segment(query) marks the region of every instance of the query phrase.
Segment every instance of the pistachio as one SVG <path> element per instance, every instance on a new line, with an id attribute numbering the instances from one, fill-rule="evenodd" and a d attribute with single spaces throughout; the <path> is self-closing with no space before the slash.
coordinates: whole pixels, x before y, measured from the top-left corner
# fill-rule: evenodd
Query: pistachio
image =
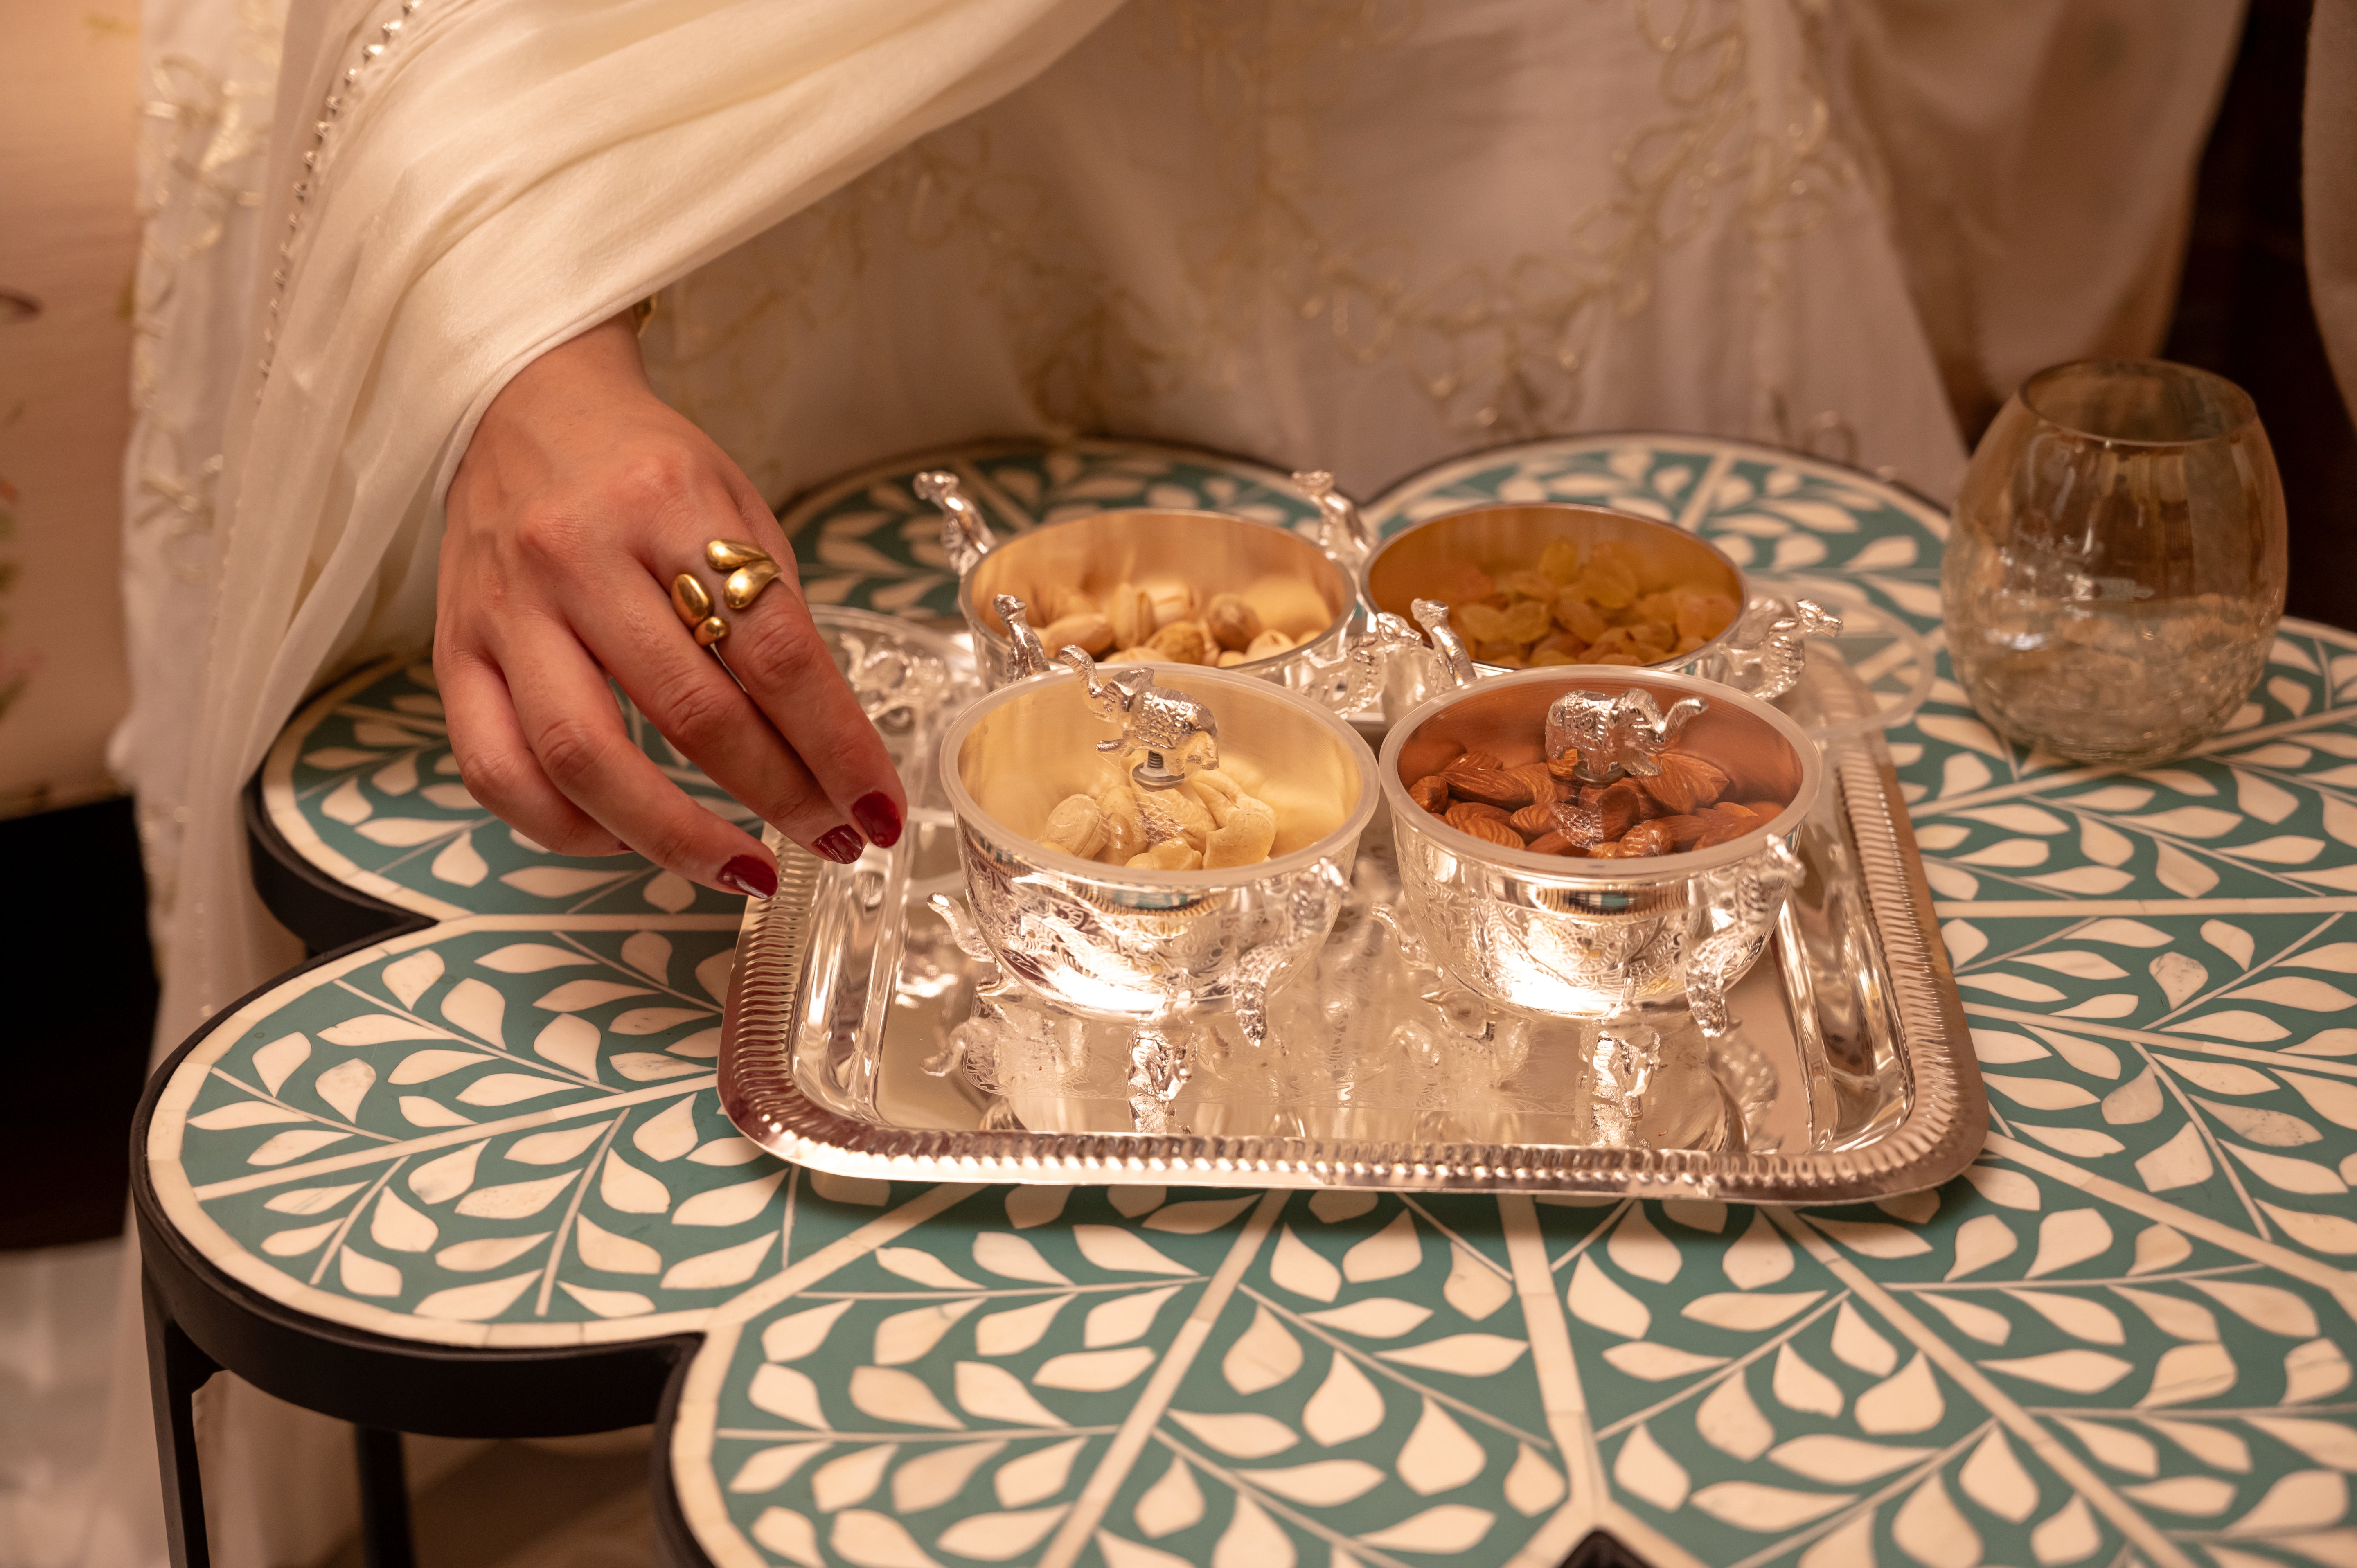
<path id="1" fill-rule="evenodd" d="M 1223 649 L 1241 651 L 1246 650 L 1264 629 L 1260 616 L 1243 598 L 1232 592 L 1214 596 L 1204 610 L 1202 621 L 1212 639 Z"/>
<path id="2" fill-rule="evenodd" d="M 1042 640 L 1051 653 L 1067 646 L 1078 646 L 1092 656 L 1105 653 L 1115 642 L 1112 622 L 1100 612 L 1087 611 L 1063 617 L 1049 624 L 1041 632 Z"/>
<path id="3" fill-rule="evenodd" d="M 1231 650 L 1221 651 L 1218 657 L 1217 668 L 1231 668 L 1249 662 L 1249 657 L 1245 653 Z"/>
<path id="4" fill-rule="evenodd" d="M 1255 660 L 1286 651 L 1296 646 L 1294 639 L 1286 633 L 1272 628 L 1263 630 L 1254 637 L 1244 650 L 1248 659 Z"/>
<path id="5" fill-rule="evenodd" d="M 1108 663 L 1149 663 L 1157 661 L 1159 655 L 1149 646 L 1141 645 L 1122 649 L 1104 657 L 1100 662 Z"/>
<path id="6" fill-rule="evenodd" d="M 1216 650 L 1211 639 L 1200 623 L 1189 620 L 1177 620 L 1158 628 L 1148 640 L 1147 646 L 1156 650 L 1158 657 L 1168 661 L 1192 664 L 1208 664 L 1212 662 Z"/>
<path id="7" fill-rule="evenodd" d="M 1125 581 L 1114 589 L 1105 611 L 1113 628 L 1115 647 L 1126 650 L 1141 646 L 1157 629 L 1153 602 L 1143 589 Z"/>
<path id="8" fill-rule="evenodd" d="M 1053 619 L 1060 620 L 1077 615 L 1101 615 L 1104 613 L 1103 605 L 1086 593 L 1071 587 L 1061 587 L 1053 591 L 1048 598 Z"/>
<path id="9" fill-rule="evenodd" d="M 1157 630 L 1175 622 L 1192 618 L 1198 599 L 1193 588 L 1185 583 L 1169 580 L 1161 580 L 1143 585 L 1152 606 L 1153 622 L 1152 629 Z"/>

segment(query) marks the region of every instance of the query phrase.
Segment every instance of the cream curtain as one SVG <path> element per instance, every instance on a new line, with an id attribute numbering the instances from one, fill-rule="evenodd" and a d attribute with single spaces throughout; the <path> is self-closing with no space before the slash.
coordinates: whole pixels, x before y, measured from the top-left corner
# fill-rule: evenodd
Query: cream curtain
<path id="1" fill-rule="evenodd" d="M 2357 0 L 2317 0 L 2309 39 L 2303 145 L 2303 200 L 2304 239 L 2311 296 L 2326 348 L 2345 403 L 2357 419 Z"/>

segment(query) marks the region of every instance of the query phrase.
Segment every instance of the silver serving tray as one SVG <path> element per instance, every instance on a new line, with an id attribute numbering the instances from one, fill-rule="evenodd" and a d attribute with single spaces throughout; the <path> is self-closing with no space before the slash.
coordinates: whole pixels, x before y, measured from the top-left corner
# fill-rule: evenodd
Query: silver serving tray
<path id="1" fill-rule="evenodd" d="M 1646 1017 L 1663 1039 L 1657 1065 L 1631 1064 L 1593 1024 L 1508 1013 L 1410 966 L 1375 908 L 1398 897 L 1389 824 L 1380 814 L 1361 844 L 1350 900 L 1317 965 L 1272 998 L 1269 1046 L 1251 1053 L 1228 1018 L 1200 1026 L 1197 1074 L 1169 1110 L 1170 1134 L 1138 1134 L 1125 1087 L 1130 1030 L 1028 1002 L 1014 1008 L 1028 1045 L 987 1064 L 963 1061 L 952 1040 L 992 968 L 962 953 L 925 897 L 962 891 L 951 822 L 931 777 L 915 778 L 908 849 L 844 868 L 780 844 L 780 892 L 748 907 L 724 1021 L 718 1079 L 724 1111 L 748 1138 L 777 1155 L 837 1176 L 903 1180 L 1497 1190 L 1792 1203 L 1852 1202 L 1932 1187 L 1971 1163 L 1986 1133 L 1986 1104 L 1900 792 L 1878 728 L 1827 742 L 1829 789 L 1794 845 L 1810 872 L 1781 916 L 1773 950 L 1731 995 L 1739 1027 L 1709 1042 L 1677 1008 Z M 1840 659 L 1813 655 L 1801 686 L 1781 703 L 1806 726 L 1860 718 L 1872 699 Z"/>

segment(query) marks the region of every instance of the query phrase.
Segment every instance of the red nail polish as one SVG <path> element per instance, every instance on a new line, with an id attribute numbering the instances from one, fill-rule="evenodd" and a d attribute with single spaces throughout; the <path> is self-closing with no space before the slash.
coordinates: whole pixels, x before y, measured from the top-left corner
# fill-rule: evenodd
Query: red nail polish
<path id="1" fill-rule="evenodd" d="M 873 791 L 861 798 L 852 808 L 852 815 L 867 838 L 880 847 L 889 847 L 897 842 L 902 831 L 902 819 L 899 809 L 888 797 L 880 791 Z"/>
<path id="2" fill-rule="evenodd" d="M 756 858 L 748 855 L 739 855 L 729 860 L 716 875 L 716 881 L 748 897 L 768 900 L 775 895 L 777 886 L 776 870 Z"/>
<path id="3" fill-rule="evenodd" d="M 865 844 L 859 835 L 848 825 L 838 825 L 817 838 L 813 846 L 816 854 L 829 860 L 846 865 L 857 861 L 864 850 Z"/>

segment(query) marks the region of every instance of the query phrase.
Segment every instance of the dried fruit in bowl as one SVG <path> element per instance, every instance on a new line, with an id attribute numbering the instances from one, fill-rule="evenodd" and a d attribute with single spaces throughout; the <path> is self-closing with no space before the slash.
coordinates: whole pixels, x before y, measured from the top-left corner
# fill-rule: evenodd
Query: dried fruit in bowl
<path id="1" fill-rule="evenodd" d="M 1492 753 L 1467 752 L 1406 787 L 1414 804 L 1448 826 L 1498 846 L 1572 858 L 1639 859 L 1712 847 L 1754 832 L 1784 809 L 1785 802 L 1769 799 L 1736 802 L 1723 798 L 1731 788 L 1728 769 L 1715 759 L 1690 750 L 1671 749 L 1658 755 L 1659 773 L 1598 785 L 1577 780 L 1577 756 L 1507 765 Z"/>
<path id="2" fill-rule="evenodd" d="M 1049 651 L 1075 644 L 1103 662 L 1160 662 L 1226 667 L 1269 658 L 1308 641 L 1324 629 L 1324 623 L 1309 624 L 1303 607 L 1318 597 L 1306 582 L 1265 580 L 1241 592 L 1219 592 L 1204 596 L 1194 586 L 1169 577 L 1121 582 L 1104 595 L 1103 603 L 1075 588 L 1064 586 L 1041 591 L 1039 603 L 1053 609 L 1053 618 L 1038 628 Z"/>
<path id="3" fill-rule="evenodd" d="M 1139 789 L 1126 774 L 1135 755 L 1103 766 L 1104 775 L 1093 789 L 1072 793 L 1058 802 L 1035 837 L 1043 846 L 1105 865 L 1153 870 L 1213 869 L 1258 864 L 1268 859 L 1279 832 L 1276 809 L 1254 794 L 1234 774 L 1220 769 L 1200 769 L 1174 789 Z"/>
<path id="4" fill-rule="evenodd" d="M 1655 665 L 1695 650 L 1731 626 L 1740 607 L 1732 597 L 1698 583 L 1646 588 L 1636 553 L 1618 541 L 1601 541 L 1589 547 L 1560 539 L 1544 546 L 1537 560 L 1457 567 L 1437 585 L 1456 627 L 1478 662 L 1508 668 L 1587 663 Z"/>

